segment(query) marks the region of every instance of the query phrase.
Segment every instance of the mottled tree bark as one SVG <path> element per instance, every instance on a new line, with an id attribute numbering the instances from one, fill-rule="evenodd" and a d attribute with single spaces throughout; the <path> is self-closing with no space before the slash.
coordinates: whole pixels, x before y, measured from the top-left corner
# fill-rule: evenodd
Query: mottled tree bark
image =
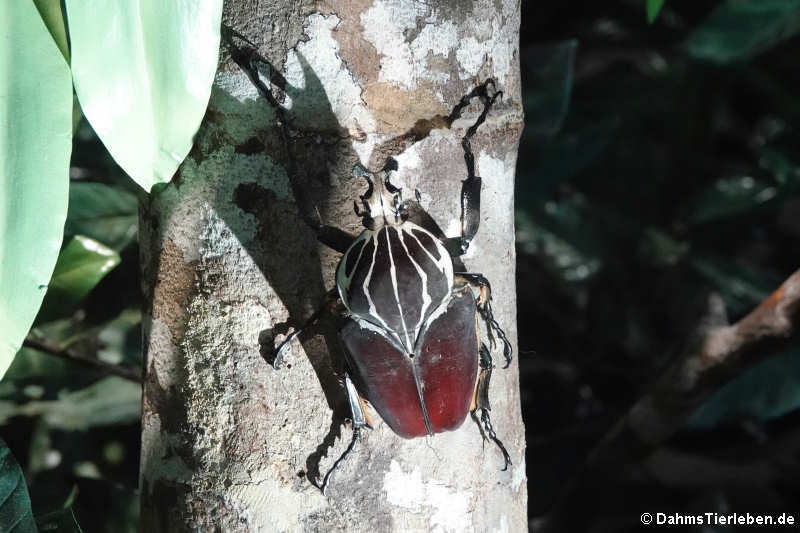
<path id="1" fill-rule="evenodd" d="M 461 97 L 489 76 L 505 94 L 471 143 L 483 184 L 481 228 L 464 260 L 470 270 L 484 273 L 493 283 L 495 315 L 516 347 L 513 200 L 516 152 L 522 125 L 518 56 L 519 3 L 481 1 L 429 3 L 394 0 L 286 3 L 233 0 L 227 3 L 223 22 L 246 37 L 285 79 L 285 99 L 293 121 L 292 151 L 299 161 L 294 188 L 287 174 L 290 155 L 271 107 L 223 48 L 210 105 L 193 150 L 170 185 L 153 192 L 141 215 L 143 286 L 148 300 L 141 470 L 142 530 L 147 532 L 202 531 L 518 531 L 527 530 L 525 464 L 517 366 L 495 369 L 491 390 L 493 423 L 515 463 L 504 472 L 502 456 L 470 418 L 456 431 L 416 440 L 401 440 L 378 418 L 331 481 L 326 497 L 313 485 L 345 448 L 352 434 L 342 381 L 342 359 L 333 322 L 325 321 L 292 345 L 281 370 L 274 370 L 265 359 L 288 326 L 296 326 L 313 313 L 331 287 L 338 254 L 319 244 L 300 214 L 357 234 L 361 228 L 351 206 L 365 186 L 350 173 L 357 161 L 377 171 L 388 154 L 396 154 L 400 168 L 394 180 L 407 191 L 420 190 L 422 204 L 450 237 L 459 234 L 461 180 L 467 176 L 459 139 L 480 110 L 475 104 L 451 128 L 444 119 Z M 296 198 L 298 184 L 308 200 Z"/>

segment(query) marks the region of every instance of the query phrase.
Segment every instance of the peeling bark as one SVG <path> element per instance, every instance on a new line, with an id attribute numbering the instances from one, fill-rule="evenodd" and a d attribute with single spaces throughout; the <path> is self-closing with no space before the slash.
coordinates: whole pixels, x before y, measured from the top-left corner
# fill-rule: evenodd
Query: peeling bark
<path id="1" fill-rule="evenodd" d="M 464 260 L 470 270 L 484 273 L 493 283 L 495 315 L 516 347 L 513 208 L 514 168 L 522 121 L 518 57 L 519 6 L 517 2 L 458 2 L 429 5 L 397 0 L 273 3 L 232 0 L 226 4 L 224 23 L 247 37 L 286 79 L 285 94 L 298 135 L 293 138 L 300 184 L 310 198 L 310 205 L 297 205 L 287 173 L 287 154 L 273 110 L 223 50 L 209 108 L 193 149 L 171 184 L 152 193 L 140 216 L 144 292 L 148 300 L 141 470 L 142 530 L 147 532 L 200 531 L 521 531 L 527 530 L 525 464 L 517 366 L 495 370 L 491 390 L 493 423 L 515 463 L 504 473 L 502 456 L 469 418 L 459 430 L 424 439 L 403 440 L 378 419 L 333 478 L 325 498 L 310 481 L 323 475 L 351 440 L 346 398 L 341 380 L 342 360 L 334 325 L 325 323 L 293 344 L 283 369 L 275 371 L 264 357 L 287 330 L 312 314 L 331 288 L 338 255 L 318 243 L 299 210 L 312 208 L 311 216 L 355 234 L 361 230 L 351 202 L 363 192 L 363 183 L 351 177 L 352 166 L 359 161 L 376 171 L 388 153 L 396 153 L 400 168 L 395 181 L 407 191 L 420 190 L 423 206 L 451 237 L 459 232 L 461 180 L 467 176 L 459 140 L 480 109 L 471 106 L 451 127 L 440 119 L 481 80 L 492 76 L 505 95 L 471 142 L 483 181 L 481 228 Z"/>

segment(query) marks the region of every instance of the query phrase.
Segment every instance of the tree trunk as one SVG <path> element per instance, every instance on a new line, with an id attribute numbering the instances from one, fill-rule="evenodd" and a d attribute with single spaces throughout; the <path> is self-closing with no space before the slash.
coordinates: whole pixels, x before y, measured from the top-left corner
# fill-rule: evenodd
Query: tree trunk
<path id="1" fill-rule="evenodd" d="M 483 178 L 481 228 L 464 260 L 470 271 L 483 273 L 493 283 L 495 315 L 516 348 L 513 199 L 516 152 L 522 125 L 518 55 L 519 6 L 517 2 L 445 2 L 430 4 L 399 0 L 286 3 L 233 0 L 226 4 L 225 24 L 246 37 L 285 79 L 285 99 L 295 132 L 288 151 L 273 110 L 223 48 L 210 105 L 193 150 L 170 185 L 153 192 L 141 213 L 142 280 L 148 306 L 145 332 L 146 360 L 141 467 L 142 531 L 527 531 L 524 441 L 516 361 L 507 370 L 497 363 L 491 384 L 492 424 L 511 455 L 513 466 L 502 472 L 503 456 L 470 418 L 456 431 L 408 441 L 398 437 L 378 417 L 333 477 L 324 497 L 314 484 L 348 445 L 352 434 L 342 377 L 342 359 L 334 325 L 327 320 L 292 344 L 283 368 L 275 371 L 266 360 L 287 325 L 298 326 L 316 310 L 333 284 L 338 254 L 320 244 L 300 214 L 356 234 L 362 229 L 351 207 L 366 185 L 350 174 L 357 161 L 377 171 L 388 155 L 396 154 L 400 169 L 392 179 L 406 191 L 420 190 L 422 205 L 451 237 L 460 232 L 460 188 L 466 172 L 460 140 L 481 109 L 473 104 L 450 129 L 445 119 L 460 98 L 489 76 L 504 93 L 472 141 L 478 172 Z M 292 152 L 299 163 L 293 184 L 288 178 Z M 296 198 L 298 183 L 309 200 Z"/>

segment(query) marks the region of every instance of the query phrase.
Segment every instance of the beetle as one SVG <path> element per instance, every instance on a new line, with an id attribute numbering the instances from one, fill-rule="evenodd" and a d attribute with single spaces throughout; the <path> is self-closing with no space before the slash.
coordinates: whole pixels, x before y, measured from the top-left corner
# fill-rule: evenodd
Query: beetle
<path id="1" fill-rule="evenodd" d="M 422 209 L 418 190 L 413 200 L 403 198 L 403 190 L 391 183 L 391 174 L 399 169 L 396 160 L 390 157 L 382 169 L 374 173 L 357 163 L 352 174 L 367 181 L 367 190 L 354 204 L 355 214 L 362 219 L 364 230 L 353 240 L 340 230 L 326 226 L 313 226 L 320 241 L 343 253 L 336 270 L 335 290 L 345 310 L 339 335 L 345 358 L 344 383 L 354 432 L 350 444 L 325 475 L 320 488 L 324 493 L 332 474 L 352 450 L 363 428 L 371 427 L 366 404 L 370 404 L 395 433 L 404 438 L 415 438 L 458 429 L 471 412 L 486 437 L 496 443 L 504 458 L 504 471 L 511 463 L 510 455 L 492 427 L 488 392 L 493 365 L 490 348 L 481 340 L 479 319 L 486 321 L 489 344 L 493 349 L 500 339 L 507 368 L 512 358 L 511 344 L 492 313 L 490 283 L 482 274 L 467 272 L 460 257 L 465 254 L 479 227 L 482 178 L 476 175 L 471 140 L 502 92 L 495 89 L 494 80 L 488 79 L 462 98 L 448 117 L 449 126 L 475 97 L 484 105 L 481 113 L 462 138 L 467 178 L 461 183 L 461 236 L 448 239 L 433 219 Z M 290 120 L 260 76 L 257 62 L 263 60 L 230 44 L 232 55 L 276 111 L 288 145 Z M 304 327 L 295 329 L 276 349 L 273 366 L 278 369 L 285 350 L 301 332 L 321 317 L 317 312 Z M 476 299 L 471 288 L 480 291 Z"/>
<path id="2" fill-rule="evenodd" d="M 389 178 L 390 167 L 384 170 L 385 180 L 369 180 L 369 193 L 362 198 L 365 229 L 342 256 L 336 271 L 336 287 L 349 316 L 340 332 L 347 368 L 345 379 L 356 438 L 360 428 L 368 425 L 363 406 L 366 398 L 395 433 L 404 438 L 416 438 L 459 428 L 469 412 L 479 411 L 487 435 L 502 451 L 506 469 L 512 460 L 492 427 L 489 414 L 488 390 L 492 367 L 491 352 L 480 339 L 479 316 L 487 322 L 493 345 L 495 333 L 502 341 L 507 364 L 511 361 L 511 344 L 491 313 L 491 285 L 481 274 L 455 271 L 453 259 L 437 228 L 431 231 L 411 220 L 408 205 L 402 202 L 400 189 L 393 187 Z M 457 249 L 465 253 L 478 225 L 464 220 L 477 218 L 476 208 L 477 196 L 463 202 L 462 226 L 470 229 L 462 237 Z M 464 184 L 463 197 L 480 188 L 480 178 L 471 174 Z M 470 288 L 473 284 L 481 290 L 476 300 Z M 357 172 L 366 178 L 370 174 L 360 167 Z M 325 488 L 333 467 L 322 483 Z"/>

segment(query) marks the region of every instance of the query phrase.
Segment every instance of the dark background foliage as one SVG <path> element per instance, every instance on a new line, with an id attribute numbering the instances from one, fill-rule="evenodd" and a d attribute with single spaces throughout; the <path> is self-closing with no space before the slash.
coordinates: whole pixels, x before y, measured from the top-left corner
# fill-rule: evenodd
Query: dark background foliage
<path id="1" fill-rule="evenodd" d="M 519 312 L 523 405 L 526 420 L 530 515 L 540 524 L 594 445 L 678 354 L 698 325 L 710 293 L 719 293 L 733 322 L 752 309 L 800 265 L 800 170 L 798 166 L 798 40 L 786 38 L 797 32 L 798 1 L 720 3 L 715 1 L 667 2 L 653 24 L 646 24 L 643 2 L 523 2 L 522 59 L 527 124 L 521 147 L 517 179 L 517 231 Z M 795 345 L 736 379 L 703 405 L 674 439 L 642 468 L 624 471 L 572 506 L 581 510 L 580 527 L 593 531 L 636 531 L 641 512 L 790 512 L 799 497 L 800 345 Z M 724 526 L 711 526 L 701 531 L 726 531 Z"/>
<path id="2" fill-rule="evenodd" d="M 660 2 L 637 0 L 595 1 L 523 2 L 521 55 L 526 116 L 517 176 L 517 245 L 521 384 L 528 443 L 527 460 L 531 525 L 543 524 L 588 452 L 679 352 L 703 317 L 708 294 L 720 294 L 732 321 L 744 316 L 800 264 L 800 157 L 797 153 L 800 122 L 800 42 L 792 37 L 800 28 L 800 0 L 666 2 L 651 25 L 647 23 L 646 3 L 654 14 Z M 83 234 L 120 253 L 120 264 L 105 276 L 94 275 L 92 258 L 73 259 L 84 283 L 64 282 L 59 300 L 47 299 L 30 339 L 38 349 L 24 348 L 0 386 L 0 432 L 22 467 L 36 515 L 70 508 L 85 531 L 135 532 L 138 512 L 139 386 L 106 370 L 47 353 L 67 351 L 139 372 L 141 343 L 136 232 L 136 191 L 84 121 L 76 134 L 71 173 L 70 209 L 65 241 Z M 637 531 L 641 512 L 791 512 L 800 495 L 800 345 L 795 344 L 737 378 L 702 406 L 683 429 L 647 463 L 608 479 L 601 490 L 573 503 L 582 511 L 576 527 L 589 531 Z M 720 525 L 702 531 L 727 531 Z"/>

